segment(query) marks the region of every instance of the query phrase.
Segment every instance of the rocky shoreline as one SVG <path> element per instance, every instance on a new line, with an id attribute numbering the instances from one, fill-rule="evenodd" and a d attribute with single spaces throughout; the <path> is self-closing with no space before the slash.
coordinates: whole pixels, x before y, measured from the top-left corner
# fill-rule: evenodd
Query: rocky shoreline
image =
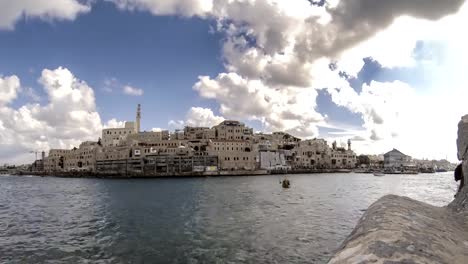
<path id="1" fill-rule="evenodd" d="M 465 186 L 451 203 L 444 207 L 438 207 L 426 204 L 409 198 L 392 195 L 383 197 L 370 206 L 350 235 L 330 260 L 328 264 L 347 263 L 383 263 L 387 264 L 396 263 L 468 263 L 468 188 Z M 468 156 L 466 152 L 468 144 L 468 114 L 460 122 L 457 142 L 459 159 L 463 161 L 464 182 L 468 183 Z"/>

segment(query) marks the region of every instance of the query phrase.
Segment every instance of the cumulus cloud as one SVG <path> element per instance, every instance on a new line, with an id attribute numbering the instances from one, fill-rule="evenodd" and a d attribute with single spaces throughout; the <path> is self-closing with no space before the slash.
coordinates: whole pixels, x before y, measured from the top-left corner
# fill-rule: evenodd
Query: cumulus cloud
<path id="1" fill-rule="evenodd" d="M 211 109 L 207 108 L 197 107 L 192 107 L 186 114 L 185 120 L 170 120 L 168 123 L 169 128 L 174 129 L 182 129 L 186 126 L 211 127 L 217 125 L 226 119 L 221 116 L 216 116 Z"/>
<path id="2" fill-rule="evenodd" d="M 231 119 L 244 119 L 257 120 L 262 121 L 268 131 L 286 131 L 298 136 L 307 137 L 318 136 L 318 129 L 316 125 L 324 121 L 324 117 L 315 110 L 316 104 L 317 91 L 313 89 L 304 89 L 292 87 L 286 87 L 282 89 L 272 89 L 259 80 L 251 80 L 245 79 L 234 73 L 218 75 L 216 79 L 211 79 L 206 76 L 200 77 L 199 82 L 194 85 L 194 89 L 203 97 L 208 98 L 215 98 L 220 104 L 220 113 Z"/>
<path id="3" fill-rule="evenodd" d="M 100 134 L 102 126 L 100 117 L 96 110 L 94 91 L 85 82 L 78 79 L 66 68 L 58 68 L 54 70 L 44 69 L 38 81 L 43 87 L 48 99 L 47 104 L 41 105 L 37 103 L 24 105 L 16 109 L 6 105 L 0 105 L 0 156 L 4 156 L 4 161 L 11 162 L 18 162 L 31 161 L 31 157 L 27 152 L 32 151 L 46 151 L 52 148 L 70 148 L 78 145 L 85 140 L 96 140 Z M 19 79 L 13 82 L 19 84 Z"/>
<path id="4" fill-rule="evenodd" d="M 386 1 L 358 0 L 341 1 L 335 6 L 326 8 L 331 17 L 331 22 L 326 24 L 319 24 L 316 20 L 312 19 L 307 20 L 305 30 L 298 38 L 296 49 L 302 58 L 314 59 L 321 56 L 334 57 L 357 44 L 373 36 L 378 32 L 385 29 L 391 25 L 397 17 L 405 16 L 433 20 L 439 19 L 449 14 L 455 13 L 462 5 L 466 1 L 462 0 L 451 0 L 447 1 L 435 0 L 408 0 Z"/>
<path id="5" fill-rule="evenodd" d="M 115 3 L 118 7 L 122 9 L 135 10 L 146 10 L 150 12 L 155 15 L 167 15 L 178 14 L 186 16 L 196 16 L 194 15 L 202 16 L 206 15 L 211 9 L 213 5 L 213 0 L 107 0 Z"/>
<path id="6" fill-rule="evenodd" d="M 111 118 L 113 119 L 108 120 L 106 124 L 104 124 L 103 128 L 123 128 L 125 126 L 125 122 L 123 121 L 119 121 L 115 118 Z"/>
<path id="7" fill-rule="evenodd" d="M 363 86 L 361 92 L 356 92 L 336 73 L 343 71 L 355 76 L 362 66 L 362 58 L 372 57 L 380 62 L 383 67 L 414 66 L 418 59 L 412 55 L 417 41 L 440 38 L 452 52 L 444 55 L 458 58 L 443 65 L 435 65 L 431 74 L 432 84 L 427 90 L 449 90 L 446 101 L 460 98 L 452 95 L 462 93 L 460 85 L 467 82 L 461 69 L 466 69 L 465 42 L 462 37 L 467 16 L 466 7 L 459 11 L 465 0 L 399 0 L 395 1 L 343 0 L 326 1 L 325 6 L 313 5 L 307 0 L 284 1 L 276 0 L 191 0 L 110 0 L 122 9 L 148 11 L 156 15 L 169 15 L 196 16 L 212 19 L 216 22 L 216 29 L 225 34 L 222 52 L 226 71 L 215 76 L 200 76 L 199 80 L 193 87 L 201 97 L 216 100 L 219 104 L 219 111 L 222 117 L 260 121 L 267 130 L 283 130 L 302 137 L 318 136 L 318 125 L 326 126 L 327 118 L 317 111 L 317 90 L 327 88 L 334 103 L 362 116 L 365 128 L 354 136 L 359 139 L 364 150 L 395 147 L 388 144 L 410 144 L 410 140 L 421 139 L 417 134 L 434 135 L 436 130 L 414 125 L 414 120 L 419 120 L 415 114 L 425 116 L 423 111 L 413 106 L 413 102 L 424 102 L 424 109 L 440 122 L 450 126 L 447 116 L 458 115 L 466 104 L 461 103 L 455 112 L 448 103 L 438 112 L 427 102 L 438 103 L 432 98 L 443 98 L 435 92 L 421 92 L 401 82 L 373 82 Z M 171 121 L 171 126 L 178 127 L 185 125 L 189 118 L 185 121 Z M 141 95 L 138 89 L 128 86 L 128 94 Z M 29 106 L 23 113 L 35 116 L 33 107 Z M 329 64 L 334 63 L 336 71 L 330 71 Z M 453 140 L 454 134 L 444 134 Z M 425 58 L 425 63 L 431 63 Z"/>
<path id="8" fill-rule="evenodd" d="M 20 81 L 18 77 L 14 75 L 13 76 L 9 76 L 2 78 L 0 75 L 0 106 L 4 105 L 9 103 L 17 97 L 19 89 L 20 89 Z"/>
<path id="9" fill-rule="evenodd" d="M 91 8 L 89 5 L 83 4 L 83 1 L 73 0 L 18 0 L 10 1 L 4 0 L 6 1 L 0 1 L 0 29 L 13 29 L 16 22 L 22 18 L 38 18 L 46 20 L 73 20 L 81 13 L 89 12 Z"/>
<path id="10" fill-rule="evenodd" d="M 188 112 L 186 118 L 185 124 L 189 126 L 211 127 L 212 127 L 219 124 L 220 123 L 225 120 L 224 118 L 220 116 L 216 116 L 211 109 L 207 108 L 197 107 L 192 107 Z"/>
<path id="11" fill-rule="evenodd" d="M 124 86 L 123 89 L 124 94 L 125 94 L 133 96 L 142 96 L 144 92 L 142 89 L 133 87 L 128 85 Z"/>

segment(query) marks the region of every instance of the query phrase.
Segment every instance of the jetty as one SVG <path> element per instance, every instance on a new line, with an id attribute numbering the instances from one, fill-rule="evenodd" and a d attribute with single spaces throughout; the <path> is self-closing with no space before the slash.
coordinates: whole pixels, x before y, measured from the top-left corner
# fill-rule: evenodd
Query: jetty
<path id="1" fill-rule="evenodd" d="M 349 263 L 457 263 L 463 264 L 468 263 L 468 189 L 465 185 L 451 203 L 444 207 L 437 207 L 405 197 L 390 195 L 383 197 L 373 204 L 369 208 L 359 221 L 356 227 L 331 259 L 328 264 Z M 457 143 L 459 160 L 463 161 L 464 182 L 468 183 L 468 114 L 461 119 L 458 128 L 458 138 Z"/>

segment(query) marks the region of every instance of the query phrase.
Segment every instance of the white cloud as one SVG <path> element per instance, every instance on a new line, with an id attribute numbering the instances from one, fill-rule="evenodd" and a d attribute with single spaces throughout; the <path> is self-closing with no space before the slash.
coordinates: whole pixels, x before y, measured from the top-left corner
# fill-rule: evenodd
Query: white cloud
<path id="1" fill-rule="evenodd" d="M 192 0 L 110 0 L 125 10 L 145 10 L 157 15 L 170 15 L 197 16 L 217 20 L 217 30 L 224 33 L 223 55 L 226 71 L 215 76 L 201 76 L 199 81 L 193 87 L 202 97 L 216 100 L 219 104 L 222 117 L 261 121 L 266 130 L 284 130 L 299 136 L 317 136 L 318 125 L 327 126 L 327 118 L 317 111 L 317 89 L 328 88 L 335 103 L 361 115 L 364 122 L 364 131 L 355 133 L 368 141 L 360 141 L 363 150 L 374 152 L 384 148 L 392 148 L 396 144 L 404 144 L 409 153 L 418 153 L 422 150 L 437 156 L 437 149 L 446 148 L 438 143 L 427 144 L 428 138 L 447 137 L 438 141 L 454 145 L 456 124 L 450 123 L 468 110 L 462 101 L 463 85 L 467 83 L 464 71 L 467 67 L 466 39 L 463 26 L 468 23 L 466 5 L 459 11 L 460 6 L 466 1 L 458 0 L 442 1 L 438 0 L 378 1 L 357 0 L 327 1 L 328 8 L 313 6 L 306 0 L 285 1 L 277 0 Z M 422 63 L 412 56 L 416 41 L 435 40 L 443 42 L 447 51 L 442 63 L 436 64 L 429 59 L 426 66 L 431 85 L 423 91 L 400 82 L 383 83 L 375 82 L 363 87 L 362 93 L 356 93 L 341 77 L 327 68 L 330 62 L 337 62 L 338 68 L 354 76 L 363 66 L 362 58 L 371 56 L 379 61 L 384 67 L 410 66 Z M 15 19 L 0 16 L 0 28 L 3 20 L 3 27 L 11 27 L 19 15 L 9 12 Z M 26 117 L 40 111 L 29 105 L 23 112 Z M 142 90 L 127 86 L 128 93 L 134 95 L 144 94 Z M 420 125 L 418 120 L 424 120 L 428 124 L 445 124 L 436 129 L 427 125 Z M 186 124 L 187 121 L 171 121 L 171 126 L 180 127 Z M 208 120 L 214 118 L 206 111 L 198 111 L 205 113 Z M 39 17 L 60 17 L 45 13 Z M 414 101 L 423 106 L 414 108 Z M 34 1 L 18 1 L 14 3 L 29 3 Z M 79 98 L 68 94 L 65 98 Z"/>
<path id="2" fill-rule="evenodd" d="M 20 89 L 20 81 L 18 77 L 14 75 L 13 76 L 9 76 L 2 78 L 0 75 L 0 106 L 4 105 L 9 103 L 16 98 Z"/>
<path id="3" fill-rule="evenodd" d="M 197 107 L 192 107 L 186 114 L 185 120 L 171 120 L 167 123 L 170 129 L 182 129 L 186 126 L 203 127 L 212 127 L 220 123 L 226 119 L 221 116 L 216 116 L 211 109 L 207 108 Z"/>
<path id="4" fill-rule="evenodd" d="M 224 74 L 218 75 L 216 79 L 211 79 L 206 76 L 201 76 L 199 82 L 194 85 L 194 89 L 203 97 L 208 98 L 216 98 L 220 104 L 220 112 L 226 117 L 232 119 L 237 119 L 260 120 L 264 125 L 266 130 L 273 131 L 285 131 L 297 136 L 306 137 L 318 136 L 318 130 L 317 126 L 324 121 L 324 117 L 315 110 L 317 93 L 316 89 L 309 89 L 293 87 L 284 87 L 281 89 L 273 89 L 267 86 L 260 80 L 247 80 L 234 73 Z"/>
<path id="5" fill-rule="evenodd" d="M 123 121 L 119 121 L 115 118 L 108 120 L 106 124 L 102 127 L 105 128 L 123 128 L 125 126 L 125 122 Z"/>
<path id="6" fill-rule="evenodd" d="M 194 15 L 203 16 L 207 14 L 207 13 L 211 11 L 213 4 L 213 0 L 107 0 L 115 3 L 118 7 L 122 9 L 135 10 L 147 10 L 155 15 L 169 15 L 178 14 L 186 16 L 196 16 Z"/>
<path id="7" fill-rule="evenodd" d="M 133 96 L 142 96 L 144 92 L 142 89 L 137 88 L 127 85 L 123 87 L 123 90 L 124 94 L 130 95 Z"/>
<path id="8" fill-rule="evenodd" d="M 192 107 L 187 114 L 185 124 L 189 126 L 210 127 L 212 127 L 219 124 L 220 123 L 225 120 L 223 117 L 214 115 L 213 111 L 212 110 L 208 108 L 196 107 Z"/>
<path id="9" fill-rule="evenodd" d="M 41 105 L 37 103 L 24 105 L 16 109 L 5 105 L 0 105 L 0 120 L 1 124 L 0 135 L 0 161 L 5 162 L 31 162 L 32 158 L 28 151 L 46 151 L 52 148 L 70 148 L 78 145 L 85 140 L 97 140 L 101 132 L 102 126 L 100 117 L 96 110 L 94 91 L 84 82 L 76 78 L 68 69 L 58 68 L 54 70 L 43 69 L 39 82 L 43 86 L 48 98 L 47 104 Z"/>
<path id="10" fill-rule="evenodd" d="M 168 123 L 168 125 L 171 130 L 182 129 L 183 129 L 186 124 L 185 125 L 185 121 L 181 120 L 170 120 Z"/>
<path id="11" fill-rule="evenodd" d="M 81 13 L 85 13 L 90 11 L 91 7 L 76 0 L 3 0 L 0 3 L 0 29 L 13 29 L 16 22 L 22 18 L 38 18 L 46 20 L 73 20 Z"/>

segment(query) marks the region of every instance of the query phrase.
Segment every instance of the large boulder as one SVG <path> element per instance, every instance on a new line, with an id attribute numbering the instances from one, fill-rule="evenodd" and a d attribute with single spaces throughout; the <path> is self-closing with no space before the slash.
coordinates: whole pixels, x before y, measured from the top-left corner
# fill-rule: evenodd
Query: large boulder
<path id="1" fill-rule="evenodd" d="M 468 263 L 468 188 L 466 185 L 452 202 L 446 207 L 437 207 L 413 200 L 408 198 L 391 195 L 383 197 L 372 205 L 360 220 L 357 226 L 329 263 L 383 263 L 387 264 L 396 263 L 458 263 L 463 264 Z M 462 118 L 458 126 L 458 136 L 457 143 L 459 159 L 463 162 L 464 181 L 468 186 L 468 114 Z"/>

